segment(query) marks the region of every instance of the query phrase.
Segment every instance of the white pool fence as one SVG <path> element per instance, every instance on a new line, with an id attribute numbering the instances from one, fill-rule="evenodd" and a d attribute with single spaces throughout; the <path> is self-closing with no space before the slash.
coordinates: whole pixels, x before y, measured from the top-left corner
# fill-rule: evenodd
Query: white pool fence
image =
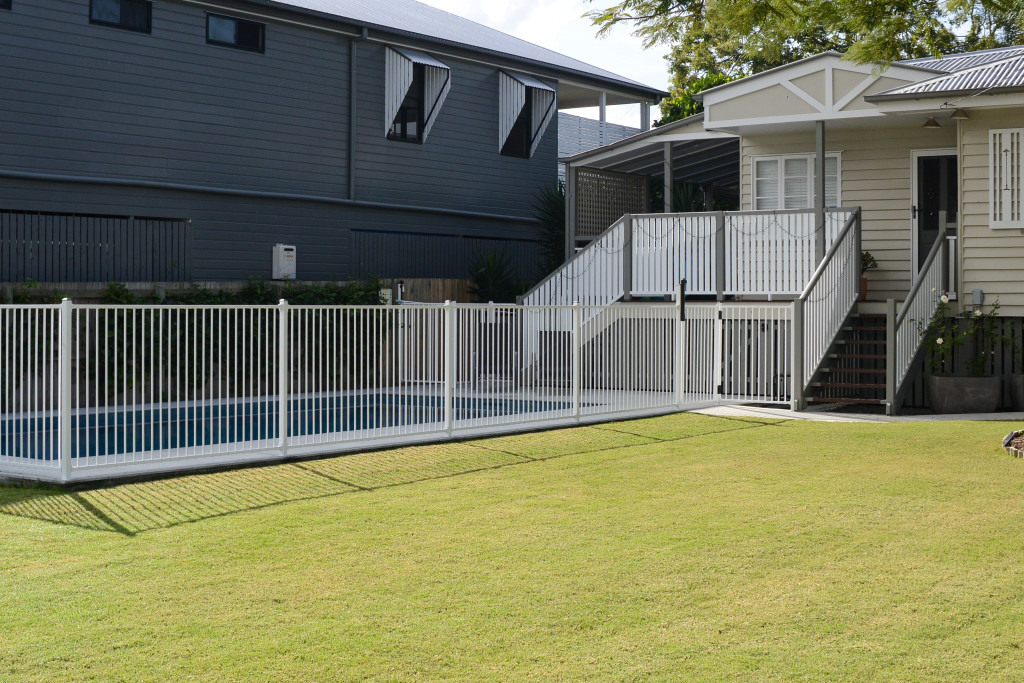
<path id="1" fill-rule="evenodd" d="M 66 301 L 58 305 L 0 306 L 0 475 L 56 482 L 97 480 L 555 427 L 666 413 L 733 401 L 789 403 L 793 396 L 793 303 L 624 303 L 607 306 L 537 306 L 449 304 L 406 306 L 234 306 L 82 305 Z"/>

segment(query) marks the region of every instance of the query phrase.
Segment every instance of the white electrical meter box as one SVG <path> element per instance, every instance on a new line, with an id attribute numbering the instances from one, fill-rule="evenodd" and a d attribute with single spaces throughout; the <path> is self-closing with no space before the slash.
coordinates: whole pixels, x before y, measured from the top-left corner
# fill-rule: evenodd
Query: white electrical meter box
<path id="1" fill-rule="evenodd" d="M 272 279 L 277 280 L 296 279 L 296 247 L 292 245 L 276 244 L 273 249 Z"/>

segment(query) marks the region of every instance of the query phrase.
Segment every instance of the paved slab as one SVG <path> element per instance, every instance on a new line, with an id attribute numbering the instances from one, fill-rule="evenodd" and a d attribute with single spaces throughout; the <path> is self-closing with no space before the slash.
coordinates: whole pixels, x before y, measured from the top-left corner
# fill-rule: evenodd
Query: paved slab
<path id="1" fill-rule="evenodd" d="M 703 414 L 722 416 L 803 420 L 837 422 L 935 422 L 958 421 L 1003 421 L 1024 423 L 1024 412 L 1008 412 L 940 415 L 936 414 L 893 416 L 847 413 L 832 411 L 810 411 L 796 412 L 783 408 L 771 408 L 756 406 L 731 405 L 715 407 L 694 411 Z"/>

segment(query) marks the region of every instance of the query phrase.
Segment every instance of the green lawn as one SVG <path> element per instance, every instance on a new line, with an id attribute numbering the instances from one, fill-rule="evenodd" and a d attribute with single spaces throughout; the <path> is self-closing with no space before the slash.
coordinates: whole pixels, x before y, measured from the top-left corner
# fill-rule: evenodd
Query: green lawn
<path id="1" fill-rule="evenodd" d="M 428 446 L 74 492 L 0 487 L 0 680 L 515 680 L 534 679 L 685 680 L 1020 680 L 1024 675 L 1024 463 L 1010 458 L 998 447 L 1007 423 L 859 424 L 776 422 L 681 415 L 448 445 Z"/>

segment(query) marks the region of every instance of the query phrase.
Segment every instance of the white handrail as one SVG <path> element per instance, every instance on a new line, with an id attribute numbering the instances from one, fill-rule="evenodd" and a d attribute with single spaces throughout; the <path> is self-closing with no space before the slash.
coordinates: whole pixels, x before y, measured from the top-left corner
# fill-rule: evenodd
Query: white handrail
<path id="1" fill-rule="evenodd" d="M 851 214 L 800 296 L 794 303 L 794 326 L 799 327 L 793 350 L 799 355 L 794 364 L 794 395 L 802 397 L 855 305 L 859 295 L 860 260 L 861 254 L 860 211 L 855 209 Z"/>
<path id="2" fill-rule="evenodd" d="M 623 216 L 598 237 L 534 287 L 521 298 L 523 305 L 570 305 L 576 302 L 586 306 L 596 306 L 608 305 L 620 299 L 624 294 L 622 253 L 628 247 L 626 227 L 630 217 Z"/>
<path id="3" fill-rule="evenodd" d="M 922 343 L 920 332 L 922 327 L 926 326 L 937 308 L 943 292 L 943 280 L 945 267 L 943 256 L 943 239 L 937 239 L 932 247 L 922 268 L 916 276 L 906 299 L 895 317 L 888 361 L 891 366 L 887 380 L 887 401 L 893 411 L 901 389 Z"/>

